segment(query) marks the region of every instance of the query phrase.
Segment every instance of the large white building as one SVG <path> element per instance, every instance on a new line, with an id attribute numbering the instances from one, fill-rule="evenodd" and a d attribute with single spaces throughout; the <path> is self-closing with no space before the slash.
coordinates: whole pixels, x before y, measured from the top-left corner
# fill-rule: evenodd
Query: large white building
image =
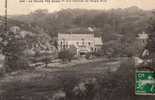
<path id="1" fill-rule="evenodd" d="M 76 49 L 77 55 L 81 55 L 86 53 L 89 52 L 95 52 L 100 49 L 101 49 L 103 43 L 102 42 L 102 38 L 100 37 L 95 37 L 94 34 L 69 34 L 59 33 L 58 36 L 58 49 L 59 51 L 63 49 L 70 48 L 74 46 Z"/>

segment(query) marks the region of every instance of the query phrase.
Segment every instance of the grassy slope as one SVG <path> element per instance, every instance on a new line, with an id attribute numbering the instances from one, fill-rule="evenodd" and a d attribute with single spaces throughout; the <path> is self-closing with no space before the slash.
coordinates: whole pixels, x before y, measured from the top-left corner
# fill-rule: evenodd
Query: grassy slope
<path id="1" fill-rule="evenodd" d="M 51 100 L 52 96 L 52 95 L 55 91 L 60 89 L 65 88 L 69 90 L 72 88 L 81 81 L 91 77 L 95 77 L 97 80 L 99 85 L 100 85 L 99 93 L 100 97 L 100 100 L 150 100 L 154 100 L 155 98 L 155 97 L 149 96 L 134 96 L 133 93 L 133 84 L 132 86 L 133 80 L 133 71 L 131 68 L 132 63 L 128 61 L 130 60 L 121 63 L 121 66 L 117 72 L 110 73 L 110 69 L 114 67 L 119 67 L 120 63 L 106 64 L 103 62 L 98 62 L 86 64 L 78 65 L 71 67 L 66 68 L 57 70 L 58 71 L 23 71 L 15 73 L 11 75 L 7 75 L 0 80 L 0 94 L 1 98 L 0 100 Z M 99 100 L 99 99 L 93 99 L 95 100 Z M 73 100 L 75 99 L 70 99 Z"/>

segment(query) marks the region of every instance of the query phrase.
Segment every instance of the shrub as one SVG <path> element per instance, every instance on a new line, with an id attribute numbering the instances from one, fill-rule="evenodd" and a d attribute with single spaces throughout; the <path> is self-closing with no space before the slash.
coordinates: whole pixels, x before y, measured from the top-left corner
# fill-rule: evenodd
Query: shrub
<path id="1" fill-rule="evenodd" d="M 29 68 L 28 64 L 28 60 L 27 57 L 26 57 L 22 55 L 18 56 L 19 57 L 15 56 L 10 56 L 6 57 L 4 67 L 5 67 L 5 71 L 8 72 L 12 72 L 13 71 L 25 69 Z"/>
<path id="2" fill-rule="evenodd" d="M 70 49 L 67 49 L 60 51 L 58 56 L 63 62 L 67 61 L 71 62 L 71 61 L 75 55 L 75 53 Z"/>
<path id="3" fill-rule="evenodd" d="M 85 55 L 86 59 L 90 59 L 92 55 L 92 53 L 90 51 L 89 53 L 85 53 L 87 54 Z"/>
<path id="4" fill-rule="evenodd" d="M 28 68 L 28 60 L 26 54 L 25 55 L 24 51 L 26 48 L 26 43 L 23 39 L 15 38 L 16 37 L 12 38 L 12 39 L 8 41 L 8 43 L 6 47 L 4 47 L 3 52 L 3 53 L 5 56 L 5 61 L 4 65 L 6 72 L 16 71 L 17 70 L 24 69 Z"/>
<path id="5" fill-rule="evenodd" d="M 97 57 L 105 56 L 104 55 L 104 50 L 100 49 L 100 50 L 95 51 L 97 52 L 93 52 L 93 55 Z"/>

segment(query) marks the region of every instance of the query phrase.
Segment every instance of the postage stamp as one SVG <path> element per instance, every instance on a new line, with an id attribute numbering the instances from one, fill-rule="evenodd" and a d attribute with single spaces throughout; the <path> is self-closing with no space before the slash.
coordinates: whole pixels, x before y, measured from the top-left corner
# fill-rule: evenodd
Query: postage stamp
<path id="1" fill-rule="evenodd" d="M 151 71 L 136 71 L 136 75 L 135 90 L 135 94 L 138 95 L 155 95 L 155 72 Z"/>

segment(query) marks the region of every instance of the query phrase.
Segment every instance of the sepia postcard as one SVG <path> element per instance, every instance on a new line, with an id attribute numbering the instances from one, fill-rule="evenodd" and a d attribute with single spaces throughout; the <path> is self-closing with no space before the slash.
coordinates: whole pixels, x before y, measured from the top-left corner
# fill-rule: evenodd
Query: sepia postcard
<path id="1" fill-rule="evenodd" d="M 155 22 L 155 0 L 0 0 L 0 100 L 155 100 Z"/>

